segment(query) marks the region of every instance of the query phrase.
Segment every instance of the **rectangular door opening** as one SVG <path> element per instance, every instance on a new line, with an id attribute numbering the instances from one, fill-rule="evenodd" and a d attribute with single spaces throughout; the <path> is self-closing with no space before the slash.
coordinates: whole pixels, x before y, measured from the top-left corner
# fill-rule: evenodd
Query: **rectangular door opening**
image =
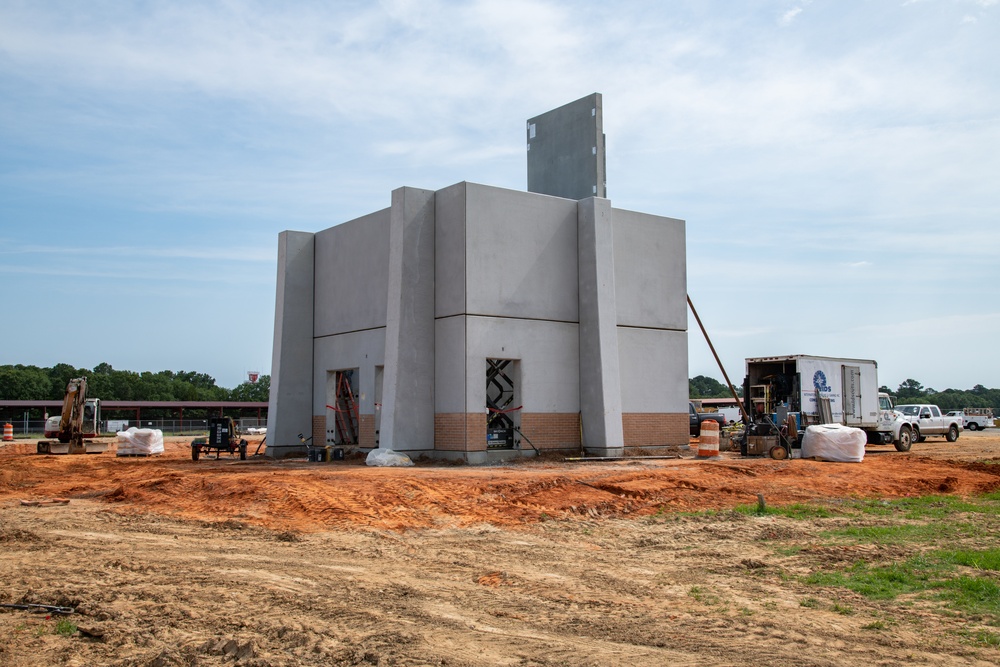
<path id="1" fill-rule="evenodd" d="M 513 449 L 515 445 L 515 433 L 520 425 L 520 418 L 519 361 L 507 359 L 487 359 L 486 382 L 486 392 L 487 414 L 486 427 L 487 449 Z"/>
<path id="2" fill-rule="evenodd" d="M 357 445 L 359 441 L 358 412 L 358 390 L 357 385 L 358 369 L 347 369 L 327 372 L 327 444 L 342 446 Z"/>

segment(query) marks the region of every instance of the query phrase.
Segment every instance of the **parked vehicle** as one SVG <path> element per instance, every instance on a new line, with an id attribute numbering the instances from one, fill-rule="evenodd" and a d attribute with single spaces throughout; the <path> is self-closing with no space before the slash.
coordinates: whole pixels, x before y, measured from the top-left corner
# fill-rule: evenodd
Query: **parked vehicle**
<path id="1" fill-rule="evenodd" d="M 726 425 L 726 420 L 725 416 L 717 412 L 698 412 L 693 403 L 689 402 L 690 436 L 695 437 L 700 436 L 701 424 L 705 421 L 715 421 L 719 423 L 720 429 Z"/>
<path id="2" fill-rule="evenodd" d="M 979 430 L 992 426 L 994 417 L 992 408 L 967 408 L 963 411 L 963 422 L 964 428 L 971 430 Z"/>
<path id="3" fill-rule="evenodd" d="M 100 415 L 100 400 L 96 398 L 87 398 L 87 377 L 70 379 L 67 385 L 61 415 L 47 419 L 44 429 L 44 437 L 57 440 L 40 440 L 35 447 L 38 454 L 68 454 L 101 453 L 107 451 L 107 444 L 84 439 L 96 437 L 99 433 Z"/>
<path id="4" fill-rule="evenodd" d="M 921 442 L 929 435 L 943 435 L 949 443 L 957 441 L 963 422 L 956 417 L 943 414 L 936 405 L 928 404 L 906 404 L 895 407 L 897 411 L 910 422 L 912 430 L 912 438 L 914 442 Z"/>
<path id="5" fill-rule="evenodd" d="M 779 356 L 746 359 L 747 373 L 744 382 L 744 399 L 751 421 L 747 426 L 741 448 L 743 454 L 769 455 L 773 458 L 786 458 L 790 453 L 790 448 L 801 445 L 801 435 L 809 425 L 833 423 L 864 429 L 869 444 L 893 444 L 898 451 L 910 450 L 914 425 L 894 411 L 891 398 L 888 394 L 878 392 L 877 362 L 869 360 L 822 357 L 806 355 Z"/>

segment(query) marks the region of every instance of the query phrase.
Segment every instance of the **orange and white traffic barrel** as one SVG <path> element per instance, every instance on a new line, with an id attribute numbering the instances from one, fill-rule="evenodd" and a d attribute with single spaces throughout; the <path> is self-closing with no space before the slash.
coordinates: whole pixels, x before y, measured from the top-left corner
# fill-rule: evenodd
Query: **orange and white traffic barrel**
<path id="1" fill-rule="evenodd" d="M 720 428 L 718 422 L 711 420 L 706 420 L 701 423 L 697 456 L 699 458 L 719 458 Z"/>
<path id="2" fill-rule="evenodd" d="M 4 428 L 3 437 L 3 441 L 14 441 L 13 430 L 13 425 L 10 423 L 5 423 Z"/>

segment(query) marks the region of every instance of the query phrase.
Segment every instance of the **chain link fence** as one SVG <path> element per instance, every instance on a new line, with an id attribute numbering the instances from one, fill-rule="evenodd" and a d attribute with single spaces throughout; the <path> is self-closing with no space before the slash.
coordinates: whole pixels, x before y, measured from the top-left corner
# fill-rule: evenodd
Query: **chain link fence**
<path id="1" fill-rule="evenodd" d="M 113 434 L 131 427 L 142 428 L 159 429 L 166 435 L 206 435 L 208 430 L 208 419 L 161 419 L 157 418 L 149 419 L 144 418 L 140 420 L 101 420 L 101 430 L 103 434 Z M 13 432 L 16 437 L 43 437 L 45 420 L 35 419 L 14 419 L 9 421 L 13 427 Z M 246 434 L 250 428 L 266 428 L 268 419 L 246 418 L 235 419 L 242 433 Z"/>

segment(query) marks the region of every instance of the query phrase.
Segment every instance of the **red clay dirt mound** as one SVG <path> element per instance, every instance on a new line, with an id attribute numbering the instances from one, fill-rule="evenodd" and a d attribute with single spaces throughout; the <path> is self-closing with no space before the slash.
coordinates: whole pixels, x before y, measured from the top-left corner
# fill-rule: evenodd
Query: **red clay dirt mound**
<path id="1" fill-rule="evenodd" d="M 963 435 L 958 443 L 930 442 L 916 444 L 910 453 L 897 453 L 891 448 L 871 448 L 862 464 L 844 464 L 795 459 L 780 461 L 726 455 L 720 460 L 669 459 L 574 463 L 559 461 L 535 461 L 484 467 L 425 464 L 410 468 L 369 468 L 360 461 L 310 464 L 302 460 L 274 462 L 264 458 L 191 461 L 188 439 L 167 439 L 165 455 L 148 458 L 117 458 L 112 451 L 101 455 L 45 456 L 34 454 L 34 441 L 0 447 L 0 500 L 99 499 L 118 512 L 145 512 L 188 519 L 256 525 L 272 529 L 311 532 L 334 529 L 395 530 L 473 526 L 484 523 L 510 527 L 552 518 L 641 516 L 663 512 L 721 509 L 755 503 L 760 492 L 771 505 L 849 497 L 895 497 L 945 493 L 965 495 L 1000 489 L 1000 437 L 990 432 Z"/>

